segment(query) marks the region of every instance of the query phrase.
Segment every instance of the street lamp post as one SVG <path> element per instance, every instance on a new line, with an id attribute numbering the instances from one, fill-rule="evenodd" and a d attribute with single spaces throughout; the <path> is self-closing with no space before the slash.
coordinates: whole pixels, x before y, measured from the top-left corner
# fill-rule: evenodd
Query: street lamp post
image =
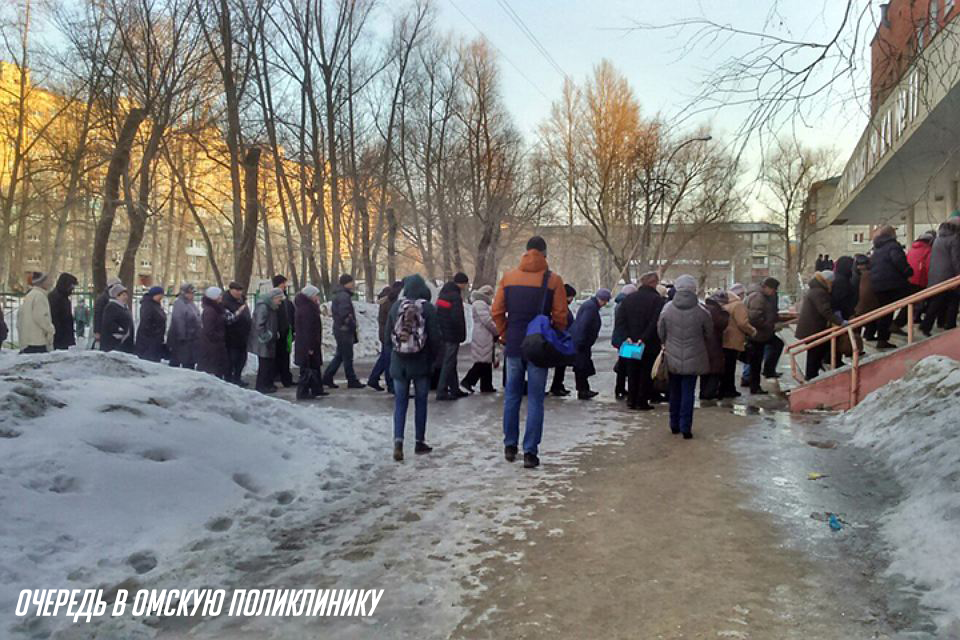
<path id="1" fill-rule="evenodd" d="M 689 145 L 698 142 L 708 142 L 712 140 L 712 135 L 697 137 L 686 140 L 677 146 L 671 153 L 664 164 L 669 165 L 680 150 Z M 623 280 L 629 269 L 631 263 L 641 243 L 644 239 L 645 234 L 641 234 L 641 236 L 631 251 L 618 278 L 617 282 Z M 660 189 L 660 197 L 657 205 L 661 212 L 665 201 L 666 185 L 666 181 L 657 176 L 656 181 Z"/>

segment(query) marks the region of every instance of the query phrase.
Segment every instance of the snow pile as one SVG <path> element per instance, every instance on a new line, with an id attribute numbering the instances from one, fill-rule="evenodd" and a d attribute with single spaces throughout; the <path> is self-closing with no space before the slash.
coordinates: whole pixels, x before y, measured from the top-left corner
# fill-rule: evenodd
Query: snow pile
<path id="1" fill-rule="evenodd" d="M 87 588 L 97 585 L 113 585 L 128 577 L 170 567 L 185 543 L 215 532 L 244 528 L 244 522 L 284 506 L 317 481 L 316 472 L 347 473 L 342 454 L 366 449 L 373 436 L 373 420 L 326 409 L 318 422 L 318 412 L 228 385 L 208 375 L 145 362 L 121 354 L 75 351 L 39 356 L 0 355 L 0 512 L 4 513 L 0 536 L 0 611 L 12 613 L 20 588 Z"/>
<path id="2" fill-rule="evenodd" d="M 359 341 L 354 347 L 354 358 L 358 360 L 365 359 L 374 359 L 379 355 L 380 349 L 378 316 L 379 306 L 373 303 L 367 303 L 354 301 L 354 307 L 358 325 L 358 337 Z M 329 362 L 336 350 L 336 344 L 332 331 L 333 322 L 330 313 L 330 302 L 322 305 L 323 327 L 324 363 Z"/>
<path id="3" fill-rule="evenodd" d="M 889 466 L 904 489 L 904 498 L 884 516 L 881 532 L 891 548 L 892 562 L 888 572 L 904 575 L 922 588 L 921 602 L 939 611 L 937 621 L 941 628 L 960 635 L 960 555 L 954 551 L 955 541 L 960 539 L 960 430 L 957 419 L 960 414 L 960 362 L 940 356 L 932 356 L 921 361 L 904 378 L 892 382 L 871 394 L 855 409 L 843 418 L 844 425 L 854 428 L 853 444 L 871 449 Z"/>

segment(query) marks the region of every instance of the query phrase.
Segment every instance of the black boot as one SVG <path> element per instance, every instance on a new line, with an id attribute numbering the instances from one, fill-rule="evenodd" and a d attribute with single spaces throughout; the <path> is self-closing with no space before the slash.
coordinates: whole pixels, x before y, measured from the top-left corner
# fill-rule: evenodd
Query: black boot
<path id="1" fill-rule="evenodd" d="M 505 446 L 504 452 L 505 458 L 508 462 L 515 462 L 518 452 L 518 446 Z"/>
<path id="2" fill-rule="evenodd" d="M 534 454 L 530 453 L 524 453 L 523 460 L 524 460 L 523 464 L 524 468 L 530 469 L 538 467 L 540 463 L 538 456 Z"/>
<path id="3" fill-rule="evenodd" d="M 404 457 L 403 450 L 403 442 L 395 442 L 394 450 L 393 455 L 393 459 L 396 461 L 403 461 Z"/>
<path id="4" fill-rule="evenodd" d="M 423 441 L 417 441 L 415 445 L 415 454 L 428 454 L 432 452 L 433 448 L 429 446 Z"/>

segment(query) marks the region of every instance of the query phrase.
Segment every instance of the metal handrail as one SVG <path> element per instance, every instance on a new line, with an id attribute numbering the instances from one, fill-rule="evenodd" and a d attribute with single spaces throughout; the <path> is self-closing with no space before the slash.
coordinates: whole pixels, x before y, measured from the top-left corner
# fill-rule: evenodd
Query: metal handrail
<path id="1" fill-rule="evenodd" d="M 833 326 L 791 344 L 786 350 L 791 359 L 791 373 L 798 384 L 806 382 L 805 376 L 801 375 L 797 363 L 797 355 L 828 342 L 831 346 L 831 368 L 837 369 L 837 339 L 844 334 L 848 335 L 852 345 L 851 384 L 851 407 L 858 403 L 858 385 L 859 353 L 855 331 L 868 324 L 888 315 L 892 315 L 905 307 L 907 308 L 907 345 L 914 343 L 915 323 L 915 304 L 956 288 L 960 288 L 960 276 L 956 276 L 892 303 L 851 319 L 845 326 Z"/>

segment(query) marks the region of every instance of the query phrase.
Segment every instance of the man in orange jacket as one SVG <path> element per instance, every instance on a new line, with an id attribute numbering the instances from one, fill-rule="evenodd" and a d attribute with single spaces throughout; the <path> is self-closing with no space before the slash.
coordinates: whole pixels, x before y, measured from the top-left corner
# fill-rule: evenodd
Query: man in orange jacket
<path id="1" fill-rule="evenodd" d="M 524 468 L 534 468 L 539 465 L 538 450 L 542 435 L 546 382 L 548 370 L 523 361 L 521 346 L 529 324 L 537 315 L 548 314 L 555 329 L 562 330 L 567 329 L 568 313 L 564 284 L 559 275 L 549 272 L 546 256 L 546 242 L 542 237 L 534 236 L 528 242 L 518 268 L 507 272 L 500 282 L 492 308 L 492 316 L 503 344 L 507 380 L 506 384 L 503 419 L 505 458 L 512 463 L 517 457 L 519 441 L 519 415 L 526 373 L 528 408 L 523 442 Z"/>

